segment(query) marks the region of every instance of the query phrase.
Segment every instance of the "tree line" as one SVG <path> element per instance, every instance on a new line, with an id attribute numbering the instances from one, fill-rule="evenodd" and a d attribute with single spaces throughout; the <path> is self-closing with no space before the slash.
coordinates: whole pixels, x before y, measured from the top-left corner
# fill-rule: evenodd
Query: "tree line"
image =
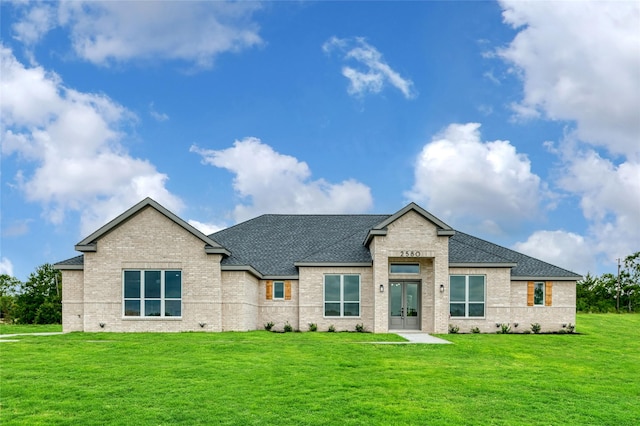
<path id="1" fill-rule="evenodd" d="M 589 274 L 577 283 L 577 294 L 576 309 L 581 312 L 640 312 L 640 251 L 626 257 L 620 264 L 619 274 L 605 273 L 600 276 L 594 276 Z"/>
<path id="2" fill-rule="evenodd" d="M 47 263 L 36 268 L 35 272 L 31 273 L 27 281 L 23 282 L 7 274 L 0 274 L 0 318 L 7 323 L 36 324 L 46 324 L 61 323 L 62 317 L 62 309 L 61 305 L 62 287 L 61 272 L 53 268 L 51 264 Z"/>

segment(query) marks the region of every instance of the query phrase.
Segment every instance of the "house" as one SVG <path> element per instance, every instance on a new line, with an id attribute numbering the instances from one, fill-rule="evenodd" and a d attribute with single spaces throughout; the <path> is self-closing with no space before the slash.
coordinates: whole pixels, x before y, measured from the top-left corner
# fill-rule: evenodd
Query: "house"
<path id="1" fill-rule="evenodd" d="M 320 329 L 353 330 L 360 323 L 369 331 L 416 330 L 432 333 L 447 333 L 450 324 L 467 333 L 475 326 L 483 332 L 494 332 L 502 323 L 509 323 L 515 332 L 530 328 L 530 323 L 539 323 L 545 331 L 556 331 L 575 322 L 576 282 L 580 275 L 455 230 L 413 202 L 393 215 L 263 215 L 207 236 L 148 197 L 81 241 L 74 247 L 81 255 L 55 264 L 63 276 L 63 331 L 153 332 L 255 330 L 272 321 L 280 330 L 287 322 L 295 329 L 305 331 L 312 322 Z"/>

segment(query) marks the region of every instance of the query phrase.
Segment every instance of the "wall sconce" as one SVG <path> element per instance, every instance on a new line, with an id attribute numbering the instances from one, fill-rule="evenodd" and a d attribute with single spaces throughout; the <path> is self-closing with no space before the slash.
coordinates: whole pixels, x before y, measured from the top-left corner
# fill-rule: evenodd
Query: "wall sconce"
<path id="1" fill-rule="evenodd" d="M 566 322 L 565 324 L 564 322 L 562 325 L 562 328 L 566 328 L 567 326 Z"/>
<path id="2" fill-rule="evenodd" d="M 206 324 L 205 322 L 200 322 L 199 325 L 201 328 L 204 328 Z"/>
<path id="3" fill-rule="evenodd" d="M 514 325 L 515 328 L 517 328 L 519 324 L 518 322 L 515 322 Z"/>
<path id="4" fill-rule="evenodd" d="M 501 327 L 501 323 L 496 323 L 496 328 L 500 328 Z"/>
<path id="5" fill-rule="evenodd" d="M 442 284 L 441 283 L 439 288 L 441 293 L 444 293 L 445 289 L 444 285 Z"/>
<path id="6" fill-rule="evenodd" d="M 104 328 L 106 324 L 107 323 L 101 322 L 99 324 L 100 328 Z"/>
<path id="7" fill-rule="evenodd" d="M 379 290 L 382 294 L 384 291 L 384 286 L 382 283 L 379 288 Z"/>

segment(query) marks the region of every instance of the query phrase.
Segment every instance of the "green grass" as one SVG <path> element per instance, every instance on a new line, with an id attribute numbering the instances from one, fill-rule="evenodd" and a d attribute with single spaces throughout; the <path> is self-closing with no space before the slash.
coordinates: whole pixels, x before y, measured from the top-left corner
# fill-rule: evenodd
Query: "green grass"
<path id="1" fill-rule="evenodd" d="M 111 333 L 74 333 L 65 335 L 20 337 L 18 342 L 0 343 L 0 421 L 3 425 L 108 424 L 328 424 L 351 425 L 369 424 L 502 425 L 631 425 L 640 424 L 640 315 L 593 315 L 578 315 L 577 330 L 581 335 L 447 335 L 454 345 L 382 345 L 361 343 L 379 340 L 398 340 L 398 336 L 351 333 L 298 333 L 276 334 L 262 331 L 246 333 L 115 334 Z"/>
<path id="2" fill-rule="evenodd" d="M 62 324 L 33 325 L 35 324 L 8 324 L 0 323 L 0 334 L 8 334 L 29 333 L 52 332 L 62 332 Z"/>

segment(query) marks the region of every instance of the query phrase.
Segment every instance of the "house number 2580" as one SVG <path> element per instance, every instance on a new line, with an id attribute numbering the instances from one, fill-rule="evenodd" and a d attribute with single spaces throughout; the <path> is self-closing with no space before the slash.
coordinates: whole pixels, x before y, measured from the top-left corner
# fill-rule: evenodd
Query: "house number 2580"
<path id="1" fill-rule="evenodd" d="M 420 251 L 408 250 L 403 250 L 401 251 L 400 252 L 400 257 L 419 257 L 420 255 Z"/>

